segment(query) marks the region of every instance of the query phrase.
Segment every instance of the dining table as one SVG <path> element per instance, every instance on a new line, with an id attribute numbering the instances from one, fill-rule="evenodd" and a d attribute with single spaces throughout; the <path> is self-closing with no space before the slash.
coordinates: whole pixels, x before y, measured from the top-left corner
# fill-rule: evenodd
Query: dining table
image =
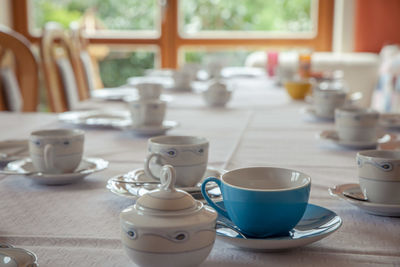
<path id="1" fill-rule="evenodd" d="M 334 123 L 330 121 L 313 120 L 301 111 L 309 105 L 304 101 L 291 100 L 283 88 L 267 77 L 241 77 L 228 80 L 233 88 L 232 100 L 224 107 L 207 107 L 199 92 L 177 92 L 165 90 L 165 94 L 170 96 L 166 117 L 167 120 L 177 121 L 180 125 L 165 133 L 169 135 L 181 135 L 200 136 L 207 138 L 210 144 L 208 163 L 210 167 L 220 170 L 231 170 L 244 167 L 265 166 L 294 169 L 309 175 L 312 179 L 309 203 L 324 207 L 338 214 L 344 223 L 337 231 L 317 242 L 293 249 L 272 252 L 238 248 L 217 237 L 211 253 L 200 266 L 326 266 L 400 266 L 400 218 L 371 215 L 329 194 L 328 188 L 341 184 L 358 183 L 356 157 L 357 150 L 340 147 L 317 137 L 321 131 L 334 129 Z M 109 178 L 143 167 L 147 151 L 148 136 L 135 135 L 132 131 L 97 127 L 83 127 L 59 121 L 58 114 L 42 112 L 28 113 L 0 112 L 0 140 L 19 139 L 28 139 L 31 132 L 40 129 L 69 128 L 82 128 L 85 132 L 84 156 L 101 158 L 110 162 L 107 169 L 90 175 L 80 182 L 56 186 L 40 185 L 21 175 L 0 175 L 0 243 L 6 243 L 32 251 L 37 255 L 39 267 L 83 266 L 135 266 L 124 252 L 120 237 L 120 212 L 134 204 L 135 200 L 115 195 L 106 188 Z M 103 101 L 91 99 L 80 103 L 81 110 L 98 109 L 126 110 L 126 104 L 118 101 Z"/>

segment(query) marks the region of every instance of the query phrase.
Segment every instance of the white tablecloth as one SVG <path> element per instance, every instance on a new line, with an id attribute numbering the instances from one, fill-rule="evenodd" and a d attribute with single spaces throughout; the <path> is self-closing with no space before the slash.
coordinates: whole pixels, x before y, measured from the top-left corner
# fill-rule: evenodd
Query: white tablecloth
<path id="1" fill-rule="evenodd" d="M 170 103 L 167 118 L 180 121 L 180 126 L 168 133 L 172 135 L 198 135 L 207 137 L 210 141 L 209 163 L 212 167 L 230 169 L 248 166 L 277 166 L 297 169 L 310 175 L 312 179 L 310 202 L 333 210 L 341 216 L 344 222 L 340 230 L 321 241 L 295 250 L 276 253 L 255 252 L 238 249 L 217 239 L 212 252 L 202 266 L 376 266 L 386 265 L 400 266 L 400 218 L 381 217 L 370 215 L 329 195 L 327 188 L 338 184 L 358 182 L 355 161 L 356 151 L 337 148 L 317 140 L 315 135 L 321 130 L 334 128 L 332 124 L 306 121 L 300 110 L 305 103 L 291 101 L 282 90 L 273 87 L 270 82 L 262 80 L 237 82 L 233 100 L 226 109 L 207 109 L 198 94 L 173 94 L 174 100 Z M 142 167 L 146 151 L 146 138 L 135 136 L 128 132 L 104 129 L 86 129 L 85 155 L 100 157 L 110 161 L 110 167 L 105 171 L 91 175 L 80 183 L 62 186 L 48 186 L 38 185 L 23 177 L 11 176 L 0 176 L 0 241 L 29 249 L 37 254 L 40 266 L 134 266 L 123 252 L 119 237 L 119 213 L 125 208 L 132 204 L 132 200 L 122 198 L 111 193 L 105 188 L 106 182 L 112 176 Z M 55 114 L 19 114 L 0 113 L 0 140 L 26 138 L 32 130 L 46 128 L 73 127 L 59 122 Z M 118 103 L 116 107 L 123 108 Z"/>

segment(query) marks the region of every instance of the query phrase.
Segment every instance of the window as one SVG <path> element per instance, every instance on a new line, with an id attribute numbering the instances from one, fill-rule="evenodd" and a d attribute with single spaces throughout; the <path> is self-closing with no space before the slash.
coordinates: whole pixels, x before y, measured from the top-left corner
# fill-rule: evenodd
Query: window
<path id="1" fill-rule="evenodd" d="M 12 1 L 14 26 L 16 30 L 28 37 L 32 41 L 37 42 L 40 37 L 40 28 L 47 20 L 56 20 L 67 26 L 71 20 L 80 20 L 85 27 L 91 45 L 103 45 L 113 47 L 111 53 L 106 56 L 106 61 L 118 60 L 123 56 L 127 62 L 137 61 L 139 57 L 143 59 L 143 68 L 154 66 L 169 68 L 175 68 L 185 61 L 205 61 L 222 53 L 226 56 L 232 56 L 232 62 L 243 62 L 242 57 L 255 50 L 265 50 L 271 48 L 292 48 L 296 47 L 309 48 L 318 51 L 331 51 L 334 0 L 20 0 Z M 99 63 L 103 78 L 108 74 L 106 65 Z M 122 47 L 129 47 L 130 52 L 123 51 Z M 121 76 L 115 84 L 121 83 L 123 77 Z M 142 51 L 134 51 L 138 45 Z M 139 73 L 139 68 L 131 73 Z"/>
<path id="2" fill-rule="evenodd" d="M 179 17 L 180 35 L 187 37 L 212 36 L 214 37 L 223 35 L 228 36 L 235 36 L 239 38 L 245 38 L 251 36 L 285 36 L 289 37 L 298 36 L 314 36 L 317 23 L 315 13 L 317 6 L 317 1 L 307 0 L 214 0 L 184 0 L 179 2 Z"/>
<path id="3" fill-rule="evenodd" d="M 151 36 L 155 38 L 159 36 L 160 24 L 160 10 L 155 0 L 88 0 L 84 1 L 80 0 L 29 0 L 31 9 L 30 20 L 30 28 L 32 33 L 37 34 L 46 22 L 51 21 L 57 21 L 67 28 L 72 21 L 77 21 L 84 26 L 86 31 L 89 35 L 100 34 L 116 34 L 114 33 L 124 34 L 128 31 L 134 31 L 134 33 L 127 33 L 145 36 Z"/>

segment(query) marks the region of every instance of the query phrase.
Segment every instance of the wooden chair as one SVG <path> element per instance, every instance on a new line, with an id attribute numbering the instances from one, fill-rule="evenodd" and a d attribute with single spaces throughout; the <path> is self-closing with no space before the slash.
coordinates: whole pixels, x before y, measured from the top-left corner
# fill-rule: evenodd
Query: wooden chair
<path id="1" fill-rule="evenodd" d="M 50 110 L 54 112 L 62 112 L 76 108 L 78 102 L 87 98 L 87 90 L 83 83 L 83 71 L 79 62 L 78 56 L 75 52 L 71 41 L 69 37 L 59 24 L 54 22 L 50 22 L 45 25 L 41 42 L 40 47 L 44 76 L 47 90 L 47 94 L 49 101 Z"/>
<path id="2" fill-rule="evenodd" d="M 0 25 L 0 106 L 0 110 L 22 111 L 29 112 L 36 111 L 39 102 L 38 91 L 38 65 L 35 57 L 30 48 L 30 42 L 22 35 L 4 26 Z M 15 110 L 16 103 L 12 101 L 18 101 L 18 97 L 21 105 L 21 107 Z"/>
<path id="3" fill-rule="evenodd" d="M 104 86 L 102 82 L 100 77 L 99 68 L 97 60 L 92 57 L 89 52 L 89 43 L 88 39 L 84 37 L 83 30 L 82 26 L 75 22 L 70 23 L 70 34 L 74 49 L 79 58 L 79 62 L 83 71 L 84 75 L 84 84 L 86 88 L 85 96 L 90 97 L 90 92 L 96 89 L 103 88 Z"/>

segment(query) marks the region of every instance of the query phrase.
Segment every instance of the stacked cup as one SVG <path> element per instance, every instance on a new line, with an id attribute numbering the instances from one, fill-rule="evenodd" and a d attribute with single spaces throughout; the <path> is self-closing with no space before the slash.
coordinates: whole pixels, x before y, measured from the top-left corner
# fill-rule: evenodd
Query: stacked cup
<path id="1" fill-rule="evenodd" d="M 316 88 L 313 92 L 313 100 L 315 115 L 320 118 L 327 119 L 333 119 L 335 115 L 335 109 L 345 106 L 346 96 L 346 92 L 342 90 L 328 89 L 322 89 Z"/>
<path id="2" fill-rule="evenodd" d="M 358 173 L 360 186 L 363 193 L 371 203 L 390 204 L 400 205 L 400 151 L 380 150 L 368 150 L 366 151 L 358 152 L 357 155 Z"/>
<path id="3" fill-rule="evenodd" d="M 166 111 L 166 101 L 160 99 L 161 94 L 164 87 L 159 83 L 144 82 L 137 85 L 139 98 L 127 101 L 128 105 L 131 115 L 132 120 L 132 124 L 134 127 L 151 126 L 161 126 L 164 120 Z"/>
<path id="4" fill-rule="evenodd" d="M 335 124 L 339 139 L 339 140 L 353 142 L 360 142 L 374 144 L 377 142 L 379 132 L 378 129 L 379 113 L 371 109 L 366 108 L 350 107 L 344 107 L 335 109 Z"/>

